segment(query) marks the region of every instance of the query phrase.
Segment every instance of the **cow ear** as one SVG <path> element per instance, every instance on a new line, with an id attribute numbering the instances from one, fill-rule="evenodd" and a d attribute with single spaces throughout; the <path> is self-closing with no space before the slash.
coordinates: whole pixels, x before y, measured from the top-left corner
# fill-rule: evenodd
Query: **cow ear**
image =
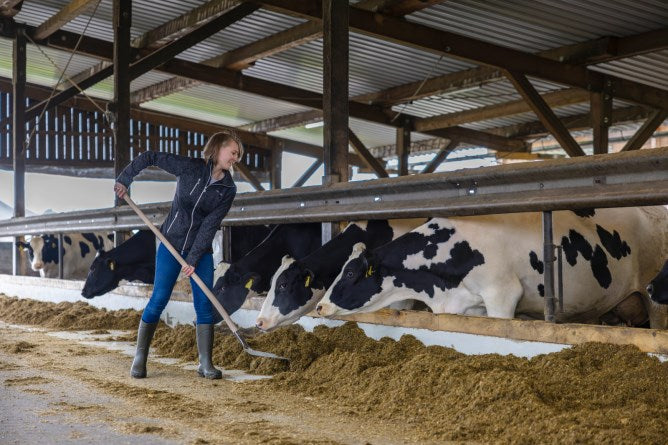
<path id="1" fill-rule="evenodd" d="M 314 273 L 309 269 L 305 269 L 304 271 L 305 287 L 309 287 L 313 281 L 314 279 Z"/>
<path id="2" fill-rule="evenodd" d="M 26 248 L 26 243 L 21 241 L 16 241 L 15 246 L 21 250 L 25 250 Z"/>

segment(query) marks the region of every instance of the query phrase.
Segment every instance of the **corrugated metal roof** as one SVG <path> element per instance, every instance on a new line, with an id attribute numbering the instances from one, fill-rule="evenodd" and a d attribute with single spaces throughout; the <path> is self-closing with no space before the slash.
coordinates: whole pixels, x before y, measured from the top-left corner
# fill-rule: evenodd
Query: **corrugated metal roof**
<path id="1" fill-rule="evenodd" d="M 527 52 L 535 52 L 612 35 L 621 37 L 663 28 L 668 24 L 668 0 L 449 0 L 407 16 L 407 20 Z M 355 33 L 350 34 L 350 96 L 356 96 L 471 68 L 474 64 Z M 239 125 L 308 109 L 302 106 L 211 85 L 202 85 L 153 101 L 142 106 L 228 125 Z M 322 92 L 322 38 L 258 61 L 245 71 L 245 75 L 317 92 Z M 178 56 L 184 60 L 200 62 L 302 23 L 301 19 L 265 10 L 259 10 Z M 421 118 L 473 109 L 519 99 L 514 87 L 507 80 L 454 94 L 437 95 L 392 108 Z M 591 68 L 668 90 L 668 50 L 597 65 Z M 163 1 L 133 0 L 132 34 L 134 38 L 207 2 L 201 0 L 169 0 Z M 65 30 L 80 34 L 86 27 L 86 35 L 109 41 L 113 40 L 111 0 L 102 0 L 91 20 L 89 11 L 63 26 Z M 15 19 L 33 26 L 39 25 L 68 4 L 70 0 L 32 0 L 25 3 Z M 351 119 L 351 127 L 369 148 L 395 143 L 395 129 L 389 126 Z M 28 57 L 30 82 L 53 86 L 59 73 L 29 44 Z M 479 130 L 537 120 L 532 112 L 465 125 Z M 322 144 L 322 129 L 308 130 L 297 128 L 271 134 L 317 144 Z M 132 82 L 133 91 L 161 82 L 171 76 L 151 71 Z M 4 39 L 0 49 L 0 75 L 11 78 L 11 45 Z M 67 70 L 69 76 L 99 63 L 95 58 L 76 55 Z M 588 103 L 557 108 L 556 115 L 567 116 L 587 113 Z M 113 77 L 92 88 L 90 94 L 107 98 L 111 96 Z M 543 92 L 558 90 L 564 86 L 531 78 L 536 90 Z M 65 65 L 69 53 L 45 49 L 62 69 Z M 427 136 L 413 133 L 414 140 Z"/>
<path id="2" fill-rule="evenodd" d="M 183 114 L 194 117 L 196 114 L 198 119 L 230 126 L 237 126 L 257 121 L 310 110 L 309 108 L 273 99 L 269 99 L 246 92 L 205 84 L 201 84 L 184 91 L 166 96 L 162 98 L 143 104 L 145 108 L 162 111 L 174 114 Z M 262 102 L 262 106 L 257 105 Z"/>
<path id="3" fill-rule="evenodd" d="M 661 0 L 559 0 L 459 0 L 448 1 L 408 16 L 407 20 L 507 47 L 529 52 L 536 52 L 610 35 L 619 37 L 641 33 L 646 31 L 664 28 L 668 22 L 668 2 Z"/>

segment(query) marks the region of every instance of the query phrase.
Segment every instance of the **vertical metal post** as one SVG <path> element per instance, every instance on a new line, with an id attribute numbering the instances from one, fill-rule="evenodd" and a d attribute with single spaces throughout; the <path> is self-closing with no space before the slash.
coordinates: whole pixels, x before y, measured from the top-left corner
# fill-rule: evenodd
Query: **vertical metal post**
<path id="1" fill-rule="evenodd" d="M 398 175 L 403 176 L 408 175 L 408 160 L 410 148 L 411 130 L 408 122 L 401 127 L 398 127 L 396 131 L 396 147 L 398 159 Z"/>
<path id="2" fill-rule="evenodd" d="M 64 268 L 63 257 L 63 250 L 64 252 L 63 243 L 63 236 L 62 232 L 58 232 L 58 275 L 59 279 L 63 279 L 64 278 L 64 274 L 63 270 Z"/>
<path id="3" fill-rule="evenodd" d="M 545 267 L 544 280 L 545 307 L 544 309 L 545 321 L 555 323 L 554 284 L 554 266 L 555 258 L 554 253 L 553 236 L 552 215 L 552 211 L 543 211 L 543 245 L 544 243 L 543 259 Z"/>
<path id="4" fill-rule="evenodd" d="M 228 263 L 232 262 L 231 240 L 232 232 L 230 226 L 222 226 L 222 261 Z"/>
<path id="5" fill-rule="evenodd" d="M 270 186 L 271 189 L 281 189 L 282 187 L 281 181 L 282 167 L 282 158 L 283 150 L 281 144 L 277 143 L 272 145 L 271 157 Z"/>
<path id="6" fill-rule="evenodd" d="M 24 28 L 20 25 L 16 25 L 16 33 L 13 43 L 13 58 L 12 135 L 12 146 L 14 181 L 14 190 L 13 217 L 25 217 L 25 177 L 26 123 L 25 115 L 26 107 L 26 68 L 27 64 L 26 39 Z M 17 248 L 14 248 L 12 258 L 12 275 L 27 274 L 27 262 L 26 255 L 21 255 Z M 14 237 L 15 245 L 17 241 L 24 241 L 24 237 Z"/>

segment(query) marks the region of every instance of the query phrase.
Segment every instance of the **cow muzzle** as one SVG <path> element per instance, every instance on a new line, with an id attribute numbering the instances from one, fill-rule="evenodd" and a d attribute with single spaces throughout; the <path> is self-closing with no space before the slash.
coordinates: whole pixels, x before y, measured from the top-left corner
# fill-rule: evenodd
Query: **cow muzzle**
<path id="1" fill-rule="evenodd" d="M 38 262 L 33 262 L 32 265 L 33 270 L 37 271 L 43 269 L 44 267 L 44 263 L 41 261 L 36 261 Z"/>
<path id="2" fill-rule="evenodd" d="M 334 305 L 327 303 L 319 303 L 316 307 L 316 313 L 321 316 L 326 317 L 332 316 L 336 313 L 336 309 Z"/>

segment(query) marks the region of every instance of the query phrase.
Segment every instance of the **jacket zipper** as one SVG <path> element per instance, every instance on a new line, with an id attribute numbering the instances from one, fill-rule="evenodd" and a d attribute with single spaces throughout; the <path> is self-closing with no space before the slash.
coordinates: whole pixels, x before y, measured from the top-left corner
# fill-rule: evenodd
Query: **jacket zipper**
<path id="1" fill-rule="evenodd" d="M 200 179 L 199 177 L 195 185 L 192 189 L 190 193 L 189 194 L 189 195 L 193 195 L 191 194 L 193 193 L 200 182 L 201 181 L 201 177 Z"/>
<path id="2" fill-rule="evenodd" d="M 194 222 L 194 212 L 198 203 L 203 195 L 206 191 L 208 186 L 205 185 L 203 189 L 193 207 L 191 214 L 191 222 L 184 241 L 181 251 L 181 255 L 183 255 L 185 250 L 185 246 L 187 245 L 187 241 Z M 208 178 L 206 183 L 208 184 L 211 178 L 212 172 L 212 167 L 210 166 Z"/>
<path id="3" fill-rule="evenodd" d="M 178 211 L 179 213 L 178 209 L 172 221 L 168 227 L 166 234 L 170 231 L 178 215 Z"/>

